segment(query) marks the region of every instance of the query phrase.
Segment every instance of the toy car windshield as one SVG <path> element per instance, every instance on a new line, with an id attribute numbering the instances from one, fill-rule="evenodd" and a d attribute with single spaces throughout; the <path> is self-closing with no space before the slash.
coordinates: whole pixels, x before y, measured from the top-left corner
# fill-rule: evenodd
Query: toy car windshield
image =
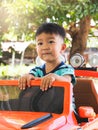
<path id="1" fill-rule="evenodd" d="M 38 85 L 34 86 L 29 87 L 31 88 L 26 88 L 26 89 L 21 91 L 17 86 L 10 86 L 7 85 L 0 87 L 0 110 L 18 111 L 26 111 L 39 112 L 43 112 L 58 113 L 58 114 L 62 113 L 63 109 L 64 93 L 64 88 L 62 87 L 56 87 L 56 86 L 51 88 L 46 91 L 43 92 Z"/>

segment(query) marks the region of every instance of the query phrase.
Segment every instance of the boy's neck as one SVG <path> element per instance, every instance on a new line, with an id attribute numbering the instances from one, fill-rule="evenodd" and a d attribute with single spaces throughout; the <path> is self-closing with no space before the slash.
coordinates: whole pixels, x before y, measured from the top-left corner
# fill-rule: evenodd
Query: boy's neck
<path id="1" fill-rule="evenodd" d="M 55 69 L 61 62 L 60 60 L 59 62 L 53 63 L 46 63 L 45 68 L 46 73 L 48 73 Z"/>

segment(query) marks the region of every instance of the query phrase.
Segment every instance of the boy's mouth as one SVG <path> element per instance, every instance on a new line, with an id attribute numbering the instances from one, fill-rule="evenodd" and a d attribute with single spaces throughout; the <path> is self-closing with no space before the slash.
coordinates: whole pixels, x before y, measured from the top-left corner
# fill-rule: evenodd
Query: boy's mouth
<path id="1" fill-rule="evenodd" d="M 51 55 L 51 53 L 44 53 L 41 55 Z"/>

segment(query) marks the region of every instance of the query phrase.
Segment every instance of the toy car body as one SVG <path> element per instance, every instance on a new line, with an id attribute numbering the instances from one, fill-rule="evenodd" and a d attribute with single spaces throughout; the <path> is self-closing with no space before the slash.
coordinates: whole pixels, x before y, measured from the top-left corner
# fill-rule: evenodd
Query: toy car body
<path id="1" fill-rule="evenodd" d="M 27 100 L 25 100 L 32 91 L 31 92 L 32 89 L 31 88 L 37 88 L 40 86 L 40 82 L 39 80 L 37 81 L 33 80 L 31 83 L 31 87 L 28 92 L 26 93 L 27 90 L 25 90 L 25 95 L 20 94 L 22 93 L 17 86 L 18 86 L 18 81 L 16 80 L 0 80 L 0 129 L 3 130 L 19 130 L 23 129 L 34 130 L 97 130 L 98 128 L 98 102 L 98 94 L 96 90 L 95 90 L 97 94 L 97 99 L 95 94 L 95 98 L 96 102 L 94 106 L 92 104 L 92 100 L 90 105 L 86 104 L 86 102 L 82 102 L 81 104 L 81 95 L 77 97 L 79 91 L 77 91 L 77 89 L 81 81 L 87 83 L 88 85 L 88 80 L 91 81 L 90 83 L 92 84 L 92 79 L 87 79 L 82 77 L 85 71 L 81 70 L 81 74 L 78 70 L 75 72 L 77 76 L 81 76 L 78 78 L 78 82 L 77 86 L 75 86 L 74 90 L 76 99 L 77 109 L 80 119 L 86 119 L 86 122 L 83 120 L 80 122 L 79 123 L 74 112 L 71 108 L 72 96 L 72 84 L 71 84 L 67 82 L 61 82 L 55 81 L 53 84 L 52 88 L 59 89 L 57 92 L 62 89 L 63 94 L 55 98 L 54 103 L 54 104 L 59 102 L 61 96 L 62 97 L 63 97 L 62 107 L 60 112 L 50 111 L 44 111 L 43 108 L 44 105 L 39 105 L 42 111 L 36 111 L 28 110 L 28 105 L 29 99 Z M 89 70 L 90 76 L 98 78 L 97 75 L 98 75 L 96 71 L 96 74 L 90 71 Z M 51 102 L 49 106 L 49 107 L 53 105 L 53 102 Z M 86 72 L 85 76 L 88 76 Z M 83 92 L 81 91 L 81 93 L 85 93 Z M 48 102 L 46 99 L 46 103 Z M 41 98 L 40 96 L 39 100 Z M 26 106 L 26 111 L 25 109 Z"/>

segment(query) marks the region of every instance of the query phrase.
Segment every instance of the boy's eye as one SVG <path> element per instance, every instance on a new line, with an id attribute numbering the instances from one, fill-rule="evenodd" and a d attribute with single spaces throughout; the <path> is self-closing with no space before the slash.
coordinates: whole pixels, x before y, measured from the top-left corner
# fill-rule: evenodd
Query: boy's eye
<path id="1" fill-rule="evenodd" d="M 38 42 L 37 45 L 42 45 L 43 43 L 42 42 Z"/>
<path id="2" fill-rule="evenodd" d="M 54 43 L 56 42 L 52 40 L 51 40 L 47 42 L 51 44 Z"/>

